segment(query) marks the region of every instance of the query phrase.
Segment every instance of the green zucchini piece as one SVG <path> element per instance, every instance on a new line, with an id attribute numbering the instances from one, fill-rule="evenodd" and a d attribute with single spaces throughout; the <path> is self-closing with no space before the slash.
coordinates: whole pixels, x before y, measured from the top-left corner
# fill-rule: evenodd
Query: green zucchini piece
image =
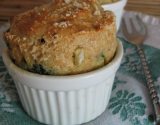
<path id="1" fill-rule="evenodd" d="M 31 72 L 40 74 L 45 75 L 54 75 L 53 71 L 48 69 L 44 69 L 42 65 L 41 64 L 37 64 L 37 63 L 33 65 L 33 68 L 29 69 L 26 61 L 25 60 L 24 58 L 20 65 L 20 68 L 25 69 L 23 70 L 30 71 Z"/>
<path id="2" fill-rule="evenodd" d="M 21 68 L 25 70 L 28 71 L 28 66 L 26 61 L 25 60 L 24 58 L 20 65 L 20 69 Z"/>
<path id="3" fill-rule="evenodd" d="M 49 70 L 50 69 L 44 69 L 42 65 L 41 64 L 37 64 L 37 62 L 30 71 L 36 73 L 44 75 L 54 75 L 53 71 Z"/>
<path id="4" fill-rule="evenodd" d="M 100 67 L 104 66 L 105 58 L 103 54 L 103 52 L 101 55 L 97 57 L 97 61 L 98 63 L 96 64 Z"/>

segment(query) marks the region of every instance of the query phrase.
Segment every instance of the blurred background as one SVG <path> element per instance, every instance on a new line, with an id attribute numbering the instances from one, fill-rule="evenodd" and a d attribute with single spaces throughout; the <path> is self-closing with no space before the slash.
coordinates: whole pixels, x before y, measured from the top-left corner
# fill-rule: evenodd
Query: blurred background
<path id="1" fill-rule="evenodd" d="M 43 4 L 49 3 L 52 0 L 0 0 L 0 25 L 6 23 L 10 17 L 12 17 L 18 14 L 34 8 L 35 6 L 39 6 Z M 154 16 L 160 18 L 160 0 L 128 0 L 126 7 L 125 5 L 125 10 L 133 11 L 137 11 L 142 13 Z"/>

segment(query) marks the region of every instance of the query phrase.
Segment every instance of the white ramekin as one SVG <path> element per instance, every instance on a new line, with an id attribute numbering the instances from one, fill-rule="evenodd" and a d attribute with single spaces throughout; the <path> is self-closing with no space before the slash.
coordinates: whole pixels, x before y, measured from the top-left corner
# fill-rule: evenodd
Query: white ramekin
<path id="1" fill-rule="evenodd" d="M 119 0 L 119 1 L 112 3 L 108 4 L 104 4 L 100 5 L 105 9 L 103 10 L 110 10 L 114 12 L 116 16 L 116 20 L 117 28 L 118 31 L 120 26 L 122 15 L 123 15 L 123 11 L 125 6 L 127 2 L 127 0 Z"/>
<path id="2" fill-rule="evenodd" d="M 9 73 L 12 77 L 16 86 L 20 99 L 25 111 L 29 114 L 28 115 L 40 122 L 47 124 L 60 125 L 72 125 L 84 123 L 88 122 L 94 119 L 103 113 L 105 110 L 109 101 L 110 96 L 115 75 L 116 72 L 120 65 L 121 60 L 123 55 L 123 47 L 121 41 L 117 40 L 118 44 L 117 50 L 114 59 L 110 63 L 103 67 L 94 71 L 86 73 L 76 75 L 62 76 L 50 76 L 35 74 L 24 70 L 16 66 L 11 60 L 9 56 L 7 46 L 3 52 L 3 60 L 7 68 Z"/>

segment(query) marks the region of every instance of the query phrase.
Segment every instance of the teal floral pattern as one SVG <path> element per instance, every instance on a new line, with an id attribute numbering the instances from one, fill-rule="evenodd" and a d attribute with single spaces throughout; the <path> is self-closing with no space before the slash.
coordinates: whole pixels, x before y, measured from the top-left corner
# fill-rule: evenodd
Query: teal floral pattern
<path id="1" fill-rule="evenodd" d="M 125 42 L 126 41 L 122 38 L 118 38 L 123 41 L 124 51 L 124 57 L 122 61 L 122 63 L 118 71 L 121 73 L 129 76 L 132 77 L 140 82 L 144 85 L 148 85 L 146 83 L 146 81 L 142 66 L 141 65 L 139 56 L 137 50 L 136 46 L 132 44 Z M 148 62 L 149 68 L 153 70 L 151 70 L 152 77 L 156 83 L 157 80 L 160 76 L 159 63 L 160 65 L 160 49 L 157 49 L 153 47 L 145 45 L 143 45 L 144 51 L 145 52 L 147 56 L 146 58 Z"/>
<path id="2" fill-rule="evenodd" d="M 13 112 L 14 112 L 14 108 L 13 107 L 10 103 L 11 103 L 13 99 L 13 101 L 17 101 L 19 100 L 18 97 L 16 89 L 12 79 L 8 73 L 2 60 L 2 57 L 0 57 L 0 81 L 1 79 L 0 90 L 1 90 L 0 93 L 0 107 L 2 111 Z"/>
<path id="3" fill-rule="evenodd" d="M 110 100 L 110 104 L 111 103 L 108 108 L 109 109 L 113 109 L 112 113 L 113 115 L 119 113 L 120 113 L 120 119 L 121 117 L 122 121 L 124 121 L 128 119 L 131 121 L 134 117 L 134 116 L 138 115 L 139 116 L 143 116 L 145 114 L 145 110 L 146 106 L 144 103 L 140 102 L 142 99 L 142 97 L 140 96 L 135 96 L 135 93 L 130 93 L 126 90 L 123 92 L 122 90 L 118 90 L 120 91 L 116 92 L 116 97 L 112 97 Z"/>
<path id="4" fill-rule="evenodd" d="M 154 116 L 153 115 L 149 115 L 147 120 L 147 118 L 144 118 L 143 120 L 143 125 L 154 125 Z"/>
<path id="5" fill-rule="evenodd" d="M 145 77 L 142 66 L 141 65 L 140 60 L 137 50 L 136 46 L 128 43 L 127 42 L 123 42 L 124 50 L 124 59 L 123 57 L 121 66 L 118 71 L 126 75 L 130 75 L 129 76 L 134 78 L 138 80 L 143 84 L 145 84 Z M 126 46 L 128 47 L 125 47 Z"/>
<path id="6" fill-rule="evenodd" d="M 147 94 L 148 90 L 143 70 L 140 61 L 140 59 L 135 46 L 126 42 L 123 42 L 124 50 L 124 56 L 121 65 L 115 78 L 114 84 L 112 90 L 114 94 L 115 92 L 115 96 L 111 96 L 110 102 L 109 103 L 108 110 L 111 111 L 111 112 L 113 116 L 118 115 L 122 122 L 128 121 L 131 125 L 154 125 L 154 122 L 153 115 L 149 115 L 147 112 L 146 114 L 146 109 L 148 108 L 148 104 L 148 103 L 144 103 L 144 98 L 142 94 L 139 94 L 145 92 Z M 154 72 L 152 77 L 156 83 L 156 87 L 159 94 L 160 94 L 160 86 L 157 84 L 160 78 L 160 70 L 158 70 L 160 67 L 156 61 L 156 65 L 154 65 L 156 59 L 152 60 L 152 56 L 149 56 L 155 54 L 155 58 L 159 59 L 158 60 L 159 65 L 160 63 L 160 58 L 157 54 L 157 52 L 160 56 L 160 50 L 158 49 L 153 48 L 143 44 L 144 50 L 152 50 L 148 52 L 147 53 L 147 59 L 149 63 L 149 67 L 153 67 L 151 71 L 156 70 L 157 75 Z M 143 86 L 144 91 L 140 89 L 142 88 L 137 88 L 137 90 L 131 88 L 126 90 L 122 88 L 127 88 L 128 84 L 130 84 L 130 82 L 131 78 L 137 80 L 136 86 Z M 125 80 L 122 80 L 121 76 L 126 76 Z M 147 115 L 148 114 L 148 117 L 149 118 L 143 117 Z M 139 91 L 143 91 L 139 93 L 136 92 L 139 90 Z M 131 86 L 135 87 L 133 86 L 135 85 L 130 85 Z M 123 39 L 120 40 L 124 41 Z M 150 105 L 152 105 L 153 104 L 149 104 Z M 149 97 L 149 92 L 148 95 Z"/>
<path id="7" fill-rule="evenodd" d="M 126 84 L 128 82 L 120 80 L 119 80 L 117 76 L 115 76 L 114 85 L 113 83 L 112 91 L 116 89 L 116 87 L 120 84 Z"/>

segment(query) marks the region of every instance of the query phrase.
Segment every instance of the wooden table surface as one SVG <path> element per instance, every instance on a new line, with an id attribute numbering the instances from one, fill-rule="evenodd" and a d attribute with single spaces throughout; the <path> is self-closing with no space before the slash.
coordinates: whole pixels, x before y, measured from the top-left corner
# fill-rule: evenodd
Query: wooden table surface
<path id="1" fill-rule="evenodd" d="M 50 2 L 50 0 L 0 0 L 0 25 L 7 22 L 9 18 L 14 16 L 18 14 L 34 8 L 36 6 L 41 6 L 39 5 L 45 4 Z M 129 10 L 136 11 L 151 15 L 155 16 L 159 18 L 160 18 L 160 0 L 128 0 L 126 7 L 125 5 L 125 10 Z"/>

